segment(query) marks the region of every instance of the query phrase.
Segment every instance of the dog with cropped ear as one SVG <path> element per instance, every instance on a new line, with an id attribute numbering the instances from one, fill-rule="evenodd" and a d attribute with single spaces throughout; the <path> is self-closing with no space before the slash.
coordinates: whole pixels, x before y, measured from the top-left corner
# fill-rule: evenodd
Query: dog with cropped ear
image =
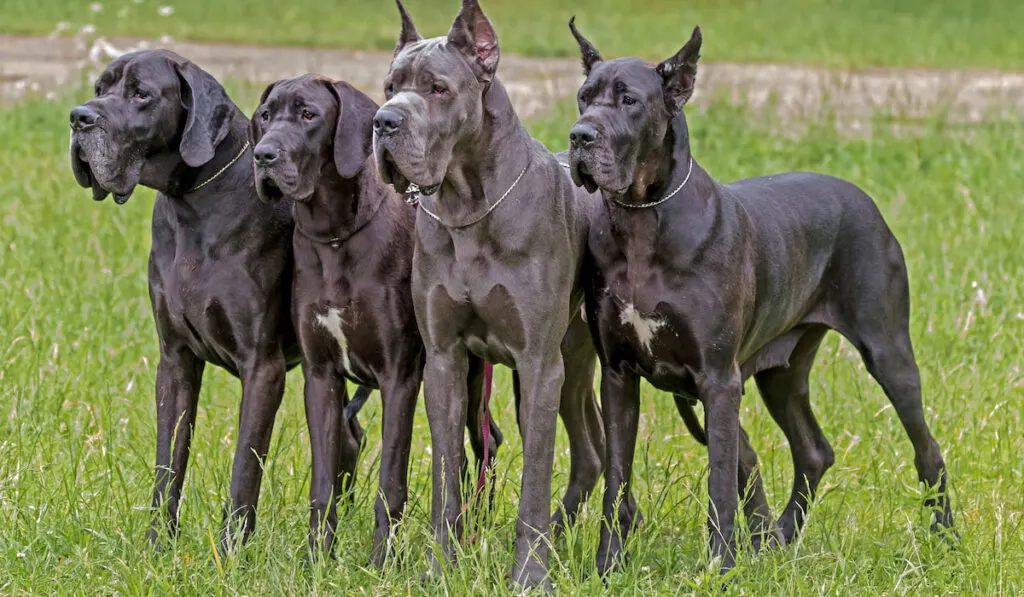
<path id="1" fill-rule="evenodd" d="M 268 204 L 259 201 L 252 175 L 248 119 L 230 99 L 218 80 L 195 64 L 167 50 L 146 50 L 122 55 L 109 64 L 95 82 L 95 97 L 70 111 L 70 160 L 75 179 L 99 201 L 112 193 L 118 205 L 127 202 L 138 184 L 157 190 L 152 219 L 152 244 L 149 260 L 149 292 L 159 339 L 160 358 L 156 374 L 157 440 L 153 522 L 147 537 L 157 547 L 166 533 L 177 534 L 179 508 L 203 373 L 207 363 L 223 368 L 242 381 L 238 435 L 221 547 L 226 550 L 245 540 L 255 528 L 257 501 L 275 417 L 283 395 L 286 371 L 300 362 L 300 352 L 289 314 L 292 267 L 292 220 L 290 203 Z"/>
<path id="2" fill-rule="evenodd" d="M 381 566 L 390 552 L 393 525 L 402 517 L 408 496 L 408 470 L 414 414 L 424 366 L 424 349 L 414 314 L 410 284 L 412 266 L 415 208 L 406 205 L 404 197 L 379 180 L 372 158 L 372 118 L 378 107 L 370 98 L 348 84 L 312 75 L 304 75 L 268 85 L 252 118 L 253 165 L 258 194 L 266 202 L 291 201 L 295 222 L 294 248 L 295 268 L 291 309 L 304 356 L 305 400 L 313 463 L 309 542 L 312 553 L 331 553 L 337 526 L 336 499 L 346 493 L 355 477 L 362 432 L 353 420 L 347 420 L 346 379 L 381 391 L 383 409 L 381 457 L 372 562 Z M 499 428 L 485 412 L 490 364 L 471 369 L 466 379 L 472 404 L 465 422 L 479 464 L 493 461 L 502 438 Z"/>
<path id="3" fill-rule="evenodd" d="M 795 475 L 791 498 L 776 525 L 787 544 L 796 537 L 823 474 L 834 462 L 833 452 L 810 407 L 808 377 L 819 345 L 828 329 L 841 333 L 858 349 L 870 374 L 880 383 L 912 442 L 919 480 L 938 490 L 926 503 L 935 515 L 933 530 L 952 529 L 953 518 L 946 489 L 946 471 L 941 452 L 924 419 L 919 373 L 909 334 L 909 283 L 902 249 L 872 199 L 852 183 L 822 174 L 793 172 L 720 184 L 694 160 L 683 108 L 693 93 L 703 36 L 698 27 L 676 55 L 658 64 L 635 58 L 606 59 L 569 23 L 580 48 L 585 79 L 577 94 L 580 117 L 569 131 L 569 170 L 576 185 L 601 191 L 601 207 L 592 220 L 588 245 L 594 268 L 585 283 L 587 319 L 601 359 L 601 392 L 609 454 L 597 570 L 603 574 L 621 564 L 625 541 L 635 522 L 635 510 L 616 506 L 631 503 L 631 468 L 636 441 L 641 377 L 662 390 L 694 397 L 703 402 L 709 451 L 709 525 L 711 553 L 727 571 L 735 559 L 734 521 L 738 491 L 756 468 L 756 455 L 738 423 L 744 381 L 753 376 L 771 415 L 782 428 L 791 446 Z"/>

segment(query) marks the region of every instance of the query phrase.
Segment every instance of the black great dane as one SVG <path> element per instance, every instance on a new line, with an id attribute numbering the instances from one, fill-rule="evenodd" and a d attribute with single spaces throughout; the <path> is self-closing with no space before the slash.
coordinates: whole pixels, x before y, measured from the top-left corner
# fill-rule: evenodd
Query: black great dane
<path id="1" fill-rule="evenodd" d="M 380 566 L 390 552 L 391 528 L 403 513 L 408 496 L 408 470 L 414 413 L 424 365 L 424 350 L 415 318 L 410 287 L 415 212 L 398 193 L 379 179 L 372 158 L 372 120 L 379 106 L 352 86 L 311 74 L 276 82 L 265 88 L 252 120 L 253 157 L 258 195 L 265 201 L 292 200 L 295 223 L 294 246 L 295 272 L 292 299 L 293 319 L 302 345 L 306 409 L 312 449 L 312 470 L 309 548 L 331 553 L 337 522 L 336 499 L 345 494 L 356 472 L 362 432 L 354 418 L 347 420 L 346 377 L 366 387 L 380 388 L 383 408 L 381 461 L 372 562 Z M 485 365 L 469 371 L 470 420 L 466 422 L 479 465 L 494 458 L 503 437 L 490 416 L 484 418 Z M 482 429 L 486 423 L 490 437 L 485 442 Z"/>
<path id="2" fill-rule="evenodd" d="M 933 530 L 953 527 L 943 457 L 923 417 L 920 381 L 908 331 L 909 296 L 907 272 L 901 248 L 871 198 L 849 182 L 820 174 L 790 173 L 719 184 L 691 156 L 687 124 L 682 109 L 693 91 L 701 40 L 699 28 L 676 55 L 657 65 L 633 57 L 608 61 L 569 23 L 581 49 L 585 80 L 577 95 L 581 116 L 570 132 L 570 174 L 577 185 L 601 192 L 603 200 L 588 237 L 595 271 L 586 280 L 586 313 L 602 364 L 601 396 L 608 450 L 604 518 L 596 564 L 602 575 L 622 560 L 624 542 L 635 522 L 635 509 L 615 507 L 618 500 L 631 504 L 631 473 L 637 433 L 640 378 L 660 389 L 698 397 L 704 406 L 709 453 L 709 522 L 711 553 L 726 570 L 735 564 L 734 520 L 740 481 L 756 459 L 738 420 L 744 381 L 753 375 L 769 411 L 783 430 L 791 446 L 795 477 L 791 497 L 778 523 L 786 542 L 796 535 L 822 475 L 833 464 L 833 452 L 810 408 L 807 378 L 824 333 L 832 328 L 850 340 L 892 403 L 913 444 L 919 479 L 938 491 L 927 503 L 935 512 Z"/>
<path id="3" fill-rule="evenodd" d="M 569 524 L 601 474 L 604 449 L 600 414 L 592 391 L 596 356 L 580 311 L 583 297 L 580 279 L 590 215 L 599 199 L 575 188 L 554 155 L 526 132 L 495 73 L 500 59 L 496 33 L 475 0 L 466 0 L 446 37 L 422 40 L 400 3 L 402 31 L 384 87 L 388 99 L 374 118 L 374 150 L 381 177 L 403 192 L 413 183 L 423 192 L 416 220 L 412 278 L 413 303 L 426 350 L 424 390 L 433 451 L 432 525 L 444 559 L 454 560 L 456 542 L 463 532 L 459 506 L 462 427 L 467 408 L 466 376 L 481 360 L 513 367 L 524 456 L 513 581 L 519 585 L 550 587 L 547 565 L 552 520 L 550 498 L 557 414 L 561 414 L 570 439 L 571 467 L 569 484 L 562 503 L 565 520 L 555 517 L 555 525 Z"/>
<path id="4" fill-rule="evenodd" d="M 242 394 L 237 441 L 221 546 L 226 549 L 246 540 L 254 528 L 264 462 L 284 388 L 286 370 L 299 363 L 300 351 L 289 315 L 292 263 L 291 250 L 293 226 L 290 203 L 270 205 L 259 202 L 253 179 L 247 118 L 229 98 L 221 85 L 207 72 L 174 53 L 160 49 L 128 53 L 112 61 L 95 82 L 95 97 L 71 110 L 71 163 L 77 183 L 92 190 L 95 201 L 112 194 L 119 205 L 125 203 L 139 184 L 158 190 L 152 217 L 152 244 L 148 272 L 150 299 L 159 337 L 160 358 L 156 376 L 157 437 L 156 482 L 153 497 L 154 520 L 147 537 L 157 546 L 164 530 L 177 533 L 179 506 L 203 372 L 207 362 L 223 368 L 242 381 Z"/>

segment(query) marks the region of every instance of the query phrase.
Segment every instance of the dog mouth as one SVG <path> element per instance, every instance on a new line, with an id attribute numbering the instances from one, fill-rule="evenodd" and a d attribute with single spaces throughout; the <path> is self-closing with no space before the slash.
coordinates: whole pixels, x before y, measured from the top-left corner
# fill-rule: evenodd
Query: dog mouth
<path id="1" fill-rule="evenodd" d="M 579 187 L 584 187 L 590 193 L 596 193 L 599 187 L 591 173 L 590 168 L 586 161 L 580 158 L 572 159 L 570 171 L 573 182 Z"/>
<path id="2" fill-rule="evenodd" d="M 258 177 L 257 186 L 257 193 L 259 198 L 266 203 L 277 203 L 285 198 L 285 194 L 275 179 L 271 175 L 264 174 Z"/>
<path id="3" fill-rule="evenodd" d="M 126 168 L 119 177 L 107 176 L 102 167 L 98 173 L 92 162 L 102 163 L 111 161 L 98 150 L 98 140 L 87 138 L 87 146 L 94 150 L 90 151 L 82 144 L 81 133 L 72 134 L 69 151 L 69 155 L 76 182 L 84 188 L 91 188 L 94 201 L 101 201 L 111 194 L 118 205 L 123 205 L 130 199 L 137 183 L 125 180 L 118 184 L 116 178 L 127 179 L 131 175 L 137 180 L 142 168 L 141 162 L 134 168 Z M 100 177 L 107 179 L 101 182 Z M 93 158 L 99 153 L 99 158 Z"/>
<path id="4" fill-rule="evenodd" d="M 398 193 L 406 193 L 410 191 L 411 182 L 401 172 L 392 154 L 389 150 L 382 148 L 378 150 L 378 156 L 377 160 L 379 173 L 383 182 L 387 184 L 391 184 Z M 420 192 L 425 192 L 421 187 Z"/>
<path id="5" fill-rule="evenodd" d="M 426 196 L 430 196 L 436 193 L 441 187 L 444 181 L 443 176 L 439 182 L 429 184 L 418 182 L 411 177 L 404 174 L 402 168 L 398 165 L 398 161 L 391 150 L 378 144 L 375 151 L 375 158 L 378 165 L 378 171 L 383 181 L 387 184 L 391 184 L 398 193 L 403 194 L 411 193 Z M 433 178 L 429 173 L 423 173 L 415 178 Z M 409 167 L 422 172 L 423 168 Z"/>
<path id="6" fill-rule="evenodd" d="M 615 195 L 626 194 L 632 182 L 624 180 L 620 172 L 616 173 L 617 169 L 593 154 L 573 151 L 570 154 L 570 174 L 575 184 L 586 189 L 590 193 L 595 193 L 600 190 Z"/>

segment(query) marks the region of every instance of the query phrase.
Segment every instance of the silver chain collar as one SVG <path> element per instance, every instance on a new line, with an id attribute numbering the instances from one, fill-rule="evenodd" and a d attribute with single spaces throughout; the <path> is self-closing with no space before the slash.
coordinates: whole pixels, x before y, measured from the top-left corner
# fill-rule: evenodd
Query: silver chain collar
<path id="1" fill-rule="evenodd" d="M 449 224 L 445 222 L 436 214 L 427 209 L 420 199 L 419 187 L 412 183 L 407 190 L 413 198 L 409 203 L 413 205 L 418 205 L 423 211 L 427 215 L 447 228 L 453 228 L 455 229 L 468 227 L 481 221 L 497 208 L 518 184 L 523 177 L 530 166 L 531 160 L 527 164 L 512 184 L 498 200 L 487 208 L 483 214 L 468 222 L 456 224 Z"/>

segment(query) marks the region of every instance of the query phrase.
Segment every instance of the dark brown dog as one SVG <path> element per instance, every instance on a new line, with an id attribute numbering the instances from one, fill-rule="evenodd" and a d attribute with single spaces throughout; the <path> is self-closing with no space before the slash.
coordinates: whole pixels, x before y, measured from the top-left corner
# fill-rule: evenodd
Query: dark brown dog
<path id="1" fill-rule="evenodd" d="M 400 195 L 379 180 L 371 156 L 373 116 L 378 107 L 370 98 L 347 84 L 305 75 L 268 85 L 252 118 L 253 157 L 258 195 L 271 204 L 283 198 L 293 200 L 295 277 L 293 286 L 292 315 L 302 346 L 306 410 L 312 448 L 313 473 L 310 491 L 310 548 L 331 552 L 337 520 L 336 498 L 344 493 L 349 479 L 355 475 L 361 432 L 345 420 L 346 378 L 364 386 L 380 388 L 383 405 L 383 435 L 372 561 L 380 566 L 389 552 L 392 525 L 401 517 L 409 494 L 407 480 L 413 418 L 424 366 L 424 348 L 415 319 L 410 288 L 415 212 Z M 478 463 L 484 462 L 483 395 L 485 365 L 471 369 L 467 381 L 472 401 L 466 422 Z M 490 421 L 486 460 L 492 461 L 502 440 L 498 427 Z"/>

